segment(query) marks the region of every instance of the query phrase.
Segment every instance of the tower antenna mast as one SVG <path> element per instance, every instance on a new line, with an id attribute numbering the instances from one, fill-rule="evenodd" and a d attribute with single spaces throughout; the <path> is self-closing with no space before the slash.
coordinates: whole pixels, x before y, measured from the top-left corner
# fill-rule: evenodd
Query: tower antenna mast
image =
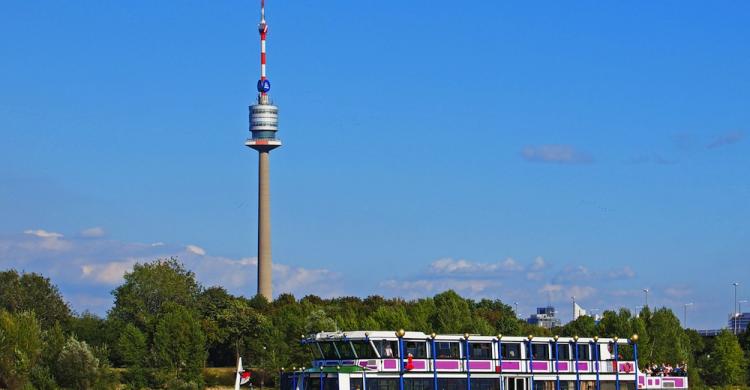
<path id="1" fill-rule="evenodd" d="M 269 301 L 273 300 L 271 277 L 272 262 L 271 255 L 270 185 L 270 151 L 281 146 L 281 141 L 275 137 L 278 129 L 278 107 L 270 103 L 268 94 L 271 86 L 266 73 L 266 39 L 268 32 L 268 25 L 265 19 L 265 0 L 261 0 L 261 18 L 258 28 L 260 36 L 260 78 L 257 83 L 257 90 L 258 94 L 257 103 L 249 107 L 249 128 L 252 136 L 246 140 L 245 145 L 259 152 L 259 165 L 258 176 L 259 180 L 258 193 L 258 287 L 257 294 L 264 296 Z"/>

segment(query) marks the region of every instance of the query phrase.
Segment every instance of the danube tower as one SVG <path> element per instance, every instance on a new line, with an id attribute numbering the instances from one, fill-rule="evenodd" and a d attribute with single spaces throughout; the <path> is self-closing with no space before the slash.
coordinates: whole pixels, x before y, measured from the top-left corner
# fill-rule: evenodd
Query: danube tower
<path id="1" fill-rule="evenodd" d="M 270 89 L 270 82 L 266 76 L 266 37 L 268 30 L 268 26 L 265 20 L 265 11 L 264 6 L 265 0 L 261 0 L 261 19 L 258 28 L 260 34 L 261 52 L 260 56 L 261 62 L 260 78 L 257 84 L 258 97 L 257 102 L 249 107 L 249 127 L 252 137 L 246 140 L 245 145 L 259 152 L 258 220 L 258 293 L 270 301 L 272 300 L 272 282 L 271 235 L 270 202 L 269 155 L 271 150 L 281 146 L 281 141 L 276 138 L 276 133 L 278 129 L 278 107 L 271 104 L 268 93 Z"/>

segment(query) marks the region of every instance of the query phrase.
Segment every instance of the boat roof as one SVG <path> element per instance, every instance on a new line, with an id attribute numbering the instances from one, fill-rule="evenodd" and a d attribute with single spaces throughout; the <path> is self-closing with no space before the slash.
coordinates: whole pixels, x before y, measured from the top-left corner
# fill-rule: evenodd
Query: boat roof
<path id="1" fill-rule="evenodd" d="M 336 341 L 350 339 L 364 339 L 395 340 L 399 339 L 395 331 L 338 331 L 336 332 L 321 332 L 304 337 L 303 341 L 309 342 L 322 341 Z M 600 338 L 580 337 L 576 340 L 580 343 L 591 343 L 589 342 L 628 344 L 628 338 Z M 432 334 L 415 331 L 406 331 L 403 337 L 406 340 L 431 340 Z M 435 341 L 459 341 L 464 339 L 465 334 L 435 334 Z M 496 341 L 499 336 L 486 336 L 475 334 L 468 334 L 470 341 Z M 528 341 L 528 336 L 508 336 L 502 335 L 500 339 L 504 342 L 519 342 Z M 554 342 L 555 338 L 551 336 L 533 336 L 532 342 Z M 561 343 L 566 343 L 575 342 L 575 337 L 559 337 L 557 341 Z"/>

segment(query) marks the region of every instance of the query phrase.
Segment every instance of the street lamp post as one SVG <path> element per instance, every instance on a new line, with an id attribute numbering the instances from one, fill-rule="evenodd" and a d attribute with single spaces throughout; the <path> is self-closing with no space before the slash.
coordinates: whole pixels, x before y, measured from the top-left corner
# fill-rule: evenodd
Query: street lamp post
<path id="1" fill-rule="evenodd" d="M 692 303 L 693 302 L 684 304 L 684 309 L 683 326 L 686 330 L 687 328 L 687 310 L 688 306 L 692 306 L 694 304 Z"/>
<path id="2" fill-rule="evenodd" d="M 266 345 L 262 346 L 263 352 L 262 356 L 261 357 L 261 372 L 262 372 L 260 380 L 260 389 L 263 390 L 264 388 L 265 373 L 263 360 L 265 359 L 265 356 L 267 349 Z"/>
<path id="3" fill-rule="evenodd" d="M 736 336 L 737 332 L 737 304 L 738 306 L 737 299 L 737 287 L 739 286 L 739 282 L 735 282 L 731 284 L 734 286 L 734 302 L 732 314 L 733 322 L 733 332 Z"/>
<path id="4" fill-rule="evenodd" d="M 514 302 L 515 310 L 515 314 L 517 318 L 521 318 L 519 317 L 518 308 L 518 304 L 519 304 L 518 302 Z"/>
<path id="5" fill-rule="evenodd" d="M 642 290 L 645 294 L 645 306 L 643 307 L 648 307 L 648 299 L 649 289 L 647 288 L 645 288 Z"/>

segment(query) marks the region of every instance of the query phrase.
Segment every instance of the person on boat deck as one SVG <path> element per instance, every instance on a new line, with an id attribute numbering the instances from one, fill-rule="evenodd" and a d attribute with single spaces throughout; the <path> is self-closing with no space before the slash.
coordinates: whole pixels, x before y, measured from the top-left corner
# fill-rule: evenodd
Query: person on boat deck
<path id="1" fill-rule="evenodd" d="M 391 346 L 390 343 L 386 343 L 384 350 L 386 358 L 387 357 L 393 357 L 393 351 Z"/>

